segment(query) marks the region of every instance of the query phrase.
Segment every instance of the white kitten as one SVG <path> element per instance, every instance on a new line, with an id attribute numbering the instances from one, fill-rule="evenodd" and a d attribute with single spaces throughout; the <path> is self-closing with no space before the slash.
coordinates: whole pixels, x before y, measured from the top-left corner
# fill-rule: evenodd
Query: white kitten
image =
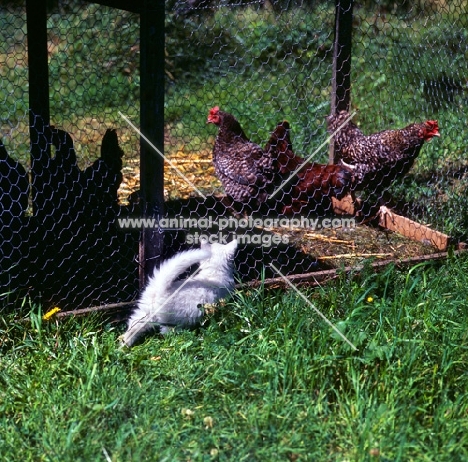
<path id="1" fill-rule="evenodd" d="M 155 270 L 141 296 L 136 309 L 132 314 L 128 323 L 128 329 L 123 337 L 123 341 L 127 346 L 132 346 L 141 334 L 159 327 L 162 334 L 166 333 L 173 327 L 190 328 L 199 324 L 203 314 L 199 307 L 200 305 L 214 303 L 234 290 L 233 263 L 234 256 L 238 242 L 234 240 L 228 244 L 201 244 L 201 248 L 180 253 L 161 264 L 159 269 Z M 185 270 L 197 263 L 201 263 L 198 272 L 184 280 L 176 280 Z"/>

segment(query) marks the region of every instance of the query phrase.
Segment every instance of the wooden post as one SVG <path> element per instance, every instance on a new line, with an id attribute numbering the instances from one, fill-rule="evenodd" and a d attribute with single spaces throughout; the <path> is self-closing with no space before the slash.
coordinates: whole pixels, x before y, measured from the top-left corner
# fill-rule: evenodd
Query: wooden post
<path id="1" fill-rule="evenodd" d="M 50 149 L 40 136 L 43 131 L 44 127 L 50 124 L 49 92 L 48 63 L 47 30 L 47 0 L 26 0 L 28 61 L 29 77 L 29 117 L 31 148 L 31 176 L 33 204 L 33 212 L 36 213 L 35 188 L 34 189 L 36 169 L 42 170 L 42 165 L 37 164 L 44 161 L 44 154 L 50 154 Z"/>
<path id="2" fill-rule="evenodd" d="M 331 115 L 341 110 L 349 110 L 350 104 L 351 68 L 352 25 L 354 0 L 336 0 L 335 23 L 334 53 L 333 58 L 332 90 L 331 111 Z M 329 153 L 329 163 L 334 164 L 334 142 L 331 138 Z"/>
<path id="3" fill-rule="evenodd" d="M 156 147 L 160 153 L 155 151 L 145 140 L 141 139 L 140 144 L 140 166 L 141 190 L 145 216 L 156 218 L 164 213 L 164 160 L 161 155 L 164 151 L 164 84 L 165 46 L 164 25 L 165 15 L 164 0 L 144 0 L 141 5 L 140 24 L 140 39 L 141 43 L 140 56 L 141 82 L 140 106 L 141 114 L 140 127 L 142 132 Z M 140 243 L 140 286 L 143 286 L 148 275 L 151 275 L 160 258 L 163 248 L 163 236 L 158 229 L 144 228 L 142 232 L 142 239 Z"/>

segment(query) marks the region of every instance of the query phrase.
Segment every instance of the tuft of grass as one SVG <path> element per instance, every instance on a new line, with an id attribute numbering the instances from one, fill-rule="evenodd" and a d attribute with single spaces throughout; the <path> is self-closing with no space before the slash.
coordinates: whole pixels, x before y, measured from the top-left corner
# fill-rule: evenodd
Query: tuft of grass
<path id="1" fill-rule="evenodd" d="M 123 329 L 97 317 L 44 321 L 39 307 L 32 307 L 27 324 L 18 314 L 0 318 L 2 365 L 0 372 L 0 422 L 4 430 L 0 436 L 0 455 L 6 460 L 104 460 L 107 454 L 112 461 L 145 460 L 311 460 L 462 460 L 468 457 L 467 336 L 468 257 L 464 255 L 439 264 L 424 263 L 403 271 L 391 266 L 379 274 L 366 269 L 354 278 L 343 274 L 338 281 L 318 289 L 304 291 L 311 301 L 359 350 L 353 351 L 296 293 L 261 288 L 240 292 L 214 312 L 203 329 L 150 338 L 131 350 L 119 347 L 118 338 Z"/>

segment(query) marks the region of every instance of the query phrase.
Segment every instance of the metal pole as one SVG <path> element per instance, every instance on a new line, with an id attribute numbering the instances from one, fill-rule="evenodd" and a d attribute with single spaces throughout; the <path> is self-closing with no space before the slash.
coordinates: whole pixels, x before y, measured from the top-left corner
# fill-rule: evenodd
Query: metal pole
<path id="1" fill-rule="evenodd" d="M 335 31 L 333 64 L 332 87 L 331 113 L 332 115 L 341 110 L 349 111 L 350 103 L 351 69 L 352 25 L 354 0 L 336 0 L 335 23 Z M 329 160 L 330 165 L 334 163 L 334 143 L 332 138 L 330 143 Z"/>
<path id="2" fill-rule="evenodd" d="M 158 149 L 162 154 L 164 150 L 164 80 L 165 50 L 164 19 L 165 12 L 164 0 L 145 0 L 142 5 L 140 19 L 140 67 L 141 71 L 140 104 L 141 118 L 140 123 L 141 131 Z M 140 169 L 141 189 L 144 214 L 150 217 L 162 216 L 164 212 L 164 160 L 145 140 L 140 139 Z M 163 236 L 158 229 L 147 228 L 142 231 L 142 239 L 140 243 L 140 286 L 143 286 L 147 277 L 153 273 L 153 269 L 158 263 L 163 250 Z"/>
<path id="3" fill-rule="evenodd" d="M 36 170 L 42 170 L 44 158 L 44 154 L 49 153 L 50 149 L 40 137 L 44 127 L 50 125 L 49 90 L 48 58 L 47 37 L 47 0 L 26 0 L 27 30 L 28 61 L 29 77 L 29 115 L 31 150 L 31 176 L 33 204 L 33 210 L 36 214 L 36 199 L 35 195 L 36 191 L 34 187 Z"/>

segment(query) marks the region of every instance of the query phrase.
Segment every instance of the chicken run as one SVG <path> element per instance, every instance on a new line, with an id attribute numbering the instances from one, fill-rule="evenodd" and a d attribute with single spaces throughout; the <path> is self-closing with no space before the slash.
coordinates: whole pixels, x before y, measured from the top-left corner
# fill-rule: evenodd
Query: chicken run
<path id="1" fill-rule="evenodd" d="M 191 98 L 191 80 L 181 101 L 170 98 L 178 79 L 172 73 L 173 61 L 166 55 L 161 71 L 169 82 L 163 90 L 170 101 L 163 112 L 160 132 L 165 159 L 158 166 L 148 161 L 154 155 L 120 118 L 109 120 L 97 113 L 75 116 L 80 122 L 72 122 L 60 114 L 56 127 L 29 109 L 31 150 L 18 156 L 19 149 L 3 133 L 0 145 L 0 227 L 2 242 L 0 287 L 8 299 L 15 290 L 41 301 L 45 307 L 59 306 L 63 310 L 133 302 L 144 283 L 146 264 L 162 261 L 181 250 L 198 245 L 200 235 L 241 238 L 236 263 L 240 283 L 278 282 L 274 266 L 289 277 L 311 283 L 319 277 L 332 277 L 341 268 L 357 268 L 364 261 L 385 262 L 439 255 L 453 246 L 464 249 L 463 239 L 454 239 L 414 213 L 404 194 L 393 198 L 394 186 L 405 188 L 405 179 L 423 162 L 429 144 L 443 143 L 449 129 L 435 104 L 419 118 L 412 116 L 392 117 L 386 120 L 407 120 L 406 125 L 384 121 L 369 128 L 369 118 L 355 117 L 350 99 L 350 55 L 339 55 L 336 50 L 352 37 L 340 37 L 340 29 L 315 36 L 306 28 L 303 35 L 323 67 L 311 70 L 309 61 L 297 72 L 317 79 L 307 91 L 291 78 L 291 86 L 274 109 L 265 104 L 266 116 L 253 125 L 256 116 L 239 94 L 228 101 L 225 90 L 216 93 L 197 87 L 195 101 Z M 55 62 L 60 81 L 49 94 L 60 97 L 59 112 L 66 109 L 61 92 L 75 77 L 64 70 L 69 53 L 77 53 L 82 45 L 70 50 L 51 24 L 42 65 Z M 270 28 L 293 11 L 279 2 L 261 2 L 253 6 L 226 2 L 225 9 L 250 26 L 265 20 Z M 195 38 L 202 23 L 196 16 L 224 25 L 212 3 L 189 2 L 191 11 L 170 10 L 169 32 L 183 24 Z M 145 253 L 145 230 L 119 228 L 120 218 L 178 218 L 198 220 L 198 224 L 160 226 L 149 257 Z M 131 61 L 121 72 L 139 92 L 140 79 L 132 79 L 138 68 L 137 55 L 147 50 L 146 63 L 152 58 L 142 32 L 123 56 Z M 7 49 L 5 63 L 36 62 L 29 55 L 25 37 L 18 33 L 22 41 Z M 67 1 L 60 11 L 66 16 L 76 5 L 75 25 L 100 13 L 101 4 L 89 15 L 87 3 Z M 329 161 L 310 153 L 313 136 L 322 135 L 321 148 L 329 146 Z M 156 186 L 162 203 L 151 203 L 147 195 L 154 172 L 164 177 Z M 455 155 L 454 180 L 466 178 L 466 167 Z M 152 117 L 143 117 L 145 98 L 141 98 L 139 109 L 130 117 L 136 124 Z M 196 128 L 193 136 L 188 125 L 176 126 L 185 109 Z M 282 59 L 305 60 L 294 43 Z M 387 32 L 385 20 L 374 17 L 374 33 Z M 80 158 L 90 145 L 99 155 L 92 160 Z M 141 82 L 141 93 L 147 97 L 151 72 Z M 47 91 L 37 91 L 39 109 L 46 105 Z M 229 60 L 233 83 L 243 73 Z M 27 132 L 28 125 L 22 121 L 8 133 Z M 218 37 L 215 29 L 210 46 L 218 53 Z M 131 111 L 134 101 L 125 92 L 126 111 Z M 115 55 L 101 68 L 115 70 Z M 358 28 L 361 11 L 354 22 L 351 14 L 347 21 Z M 429 100 L 431 81 L 422 83 Z M 365 79 L 355 71 L 352 85 Z M 138 16 L 143 3 L 136 1 L 134 15 Z M 430 174 L 440 167 L 439 158 L 431 166 Z M 81 59 L 76 69 L 77 74 L 86 66 Z M 302 119 L 293 111 L 302 104 Z M 199 222 L 214 218 L 214 222 L 202 227 Z M 285 70 L 272 68 L 271 74 L 282 74 Z M 212 75 L 224 74 L 222 64 Z M 63 26 L 57 15 L 49 20 Z M 428 181 L 423 192 L 431 198 Z M 227 76 L 219 87 L 229 87 Z M 219 219 L 225 219 L 229 225 L 222 228 Z M 39 3 L 28 2 L 28 8 L 36 8 Z M 115 24 L 124 24 L 128 17 L 122 17 Z M 263 75 L 268 57 L 258 75 Z M 256 97 L 249 86 L 246 94 Z M 82 87 L 78 100 L 86 94 Z"/>
<path id="2" fill-rule="evenodd" d="M 365 136 L 350 119 L 349 114 L 343 111 L 328 118 L 329 132 L 334 135 L 336 164 L 323 165 L 308 161 L 294 152 L 288 121 L 280 121 L 263 148 L 250 141 L 236 117 L 215 107 L 209 110 L 207 122 L 219 127 L 212 152 L 202 153 L 188 165 L 183 150 L 171 157 L 171 162 L 199 187 L 221 184 L 227 194 L 216 197 L 233 216 L 254 215 L 284 217 L 322 216 L 326 215 L 355 217 L 356 226 L 315 229 L 305 229 L 301 226 L 268 228 L 272 232 L 281 236 L 287 235 L 288 241 L 300 251 L 317 259 L 317 268 L 338 268 L 344 265 L 352 265 L 367 258 L 389 260 L 429 254 L 446 248 L 449 238 L 422 225 L 408 221 L 420 229 L 417 238 L 407 224 L 401 222 L 391 231 L 384 218 L 397 216 L 381 203 L 375 208 L 368 208 L 355 192 L 365 189 L 379 192 L 409 171 L 424 143 L 440 135 L 437 121 L 431 120 L 394 130 L 388 130 Z M 167 164 L 166 177 L 166 193 L 169 198 L 174 195 L 180 199 L 168 199 L 168 209 L 182 213 L 181 202 L 188 210 L 195 210 L 202 216 L 210 214 L 210 206 L 204 207 L 193 198 L 193 189 Z M 414 234 L 411 239 L 405 232 Z M 277 188 L 281 193 L 273 195 Z"/>

